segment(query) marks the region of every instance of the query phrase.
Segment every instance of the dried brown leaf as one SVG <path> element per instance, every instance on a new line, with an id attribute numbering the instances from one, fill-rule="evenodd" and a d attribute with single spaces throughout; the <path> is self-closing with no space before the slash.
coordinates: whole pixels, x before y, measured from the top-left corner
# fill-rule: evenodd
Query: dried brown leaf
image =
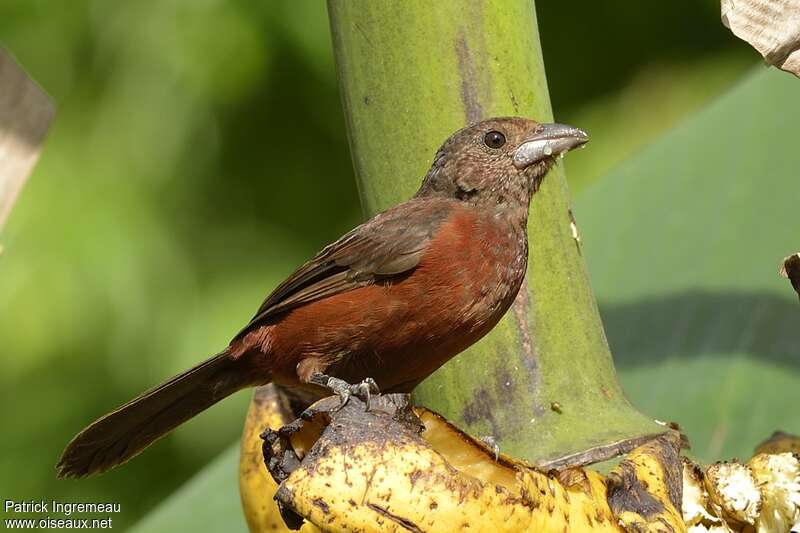
<path id="1" fill-rule="evenodd" d="M 722 23 L 738 37 L 752 45 L 764 58 L 767 63 L 794 74 L 800 77 L 800 0 L 721 0 Z"/>
<path id="2" fill-rule="evenodd" d="M 52 101 L 27 75 L 15 61 L 8 51 L 0 47 L 0 230 L 8 216 L 15 200 L 38 158 L 42 143 L 55 111 Z"/>
<path id="3" fill-rule="evenodd" d="M 800 298 L 800 252 L 798 252 L 785 258 L 779 272 L 782 277 L 789 279 L 793 287 Z"/>

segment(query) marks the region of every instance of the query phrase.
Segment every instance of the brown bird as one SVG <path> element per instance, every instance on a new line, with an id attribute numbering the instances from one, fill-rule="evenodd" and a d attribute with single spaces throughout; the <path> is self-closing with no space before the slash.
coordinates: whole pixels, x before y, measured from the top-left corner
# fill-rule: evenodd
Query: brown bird
<path id="1" fill-rule="evenodd" d="M 542 124 L 522 118 L 495 118 L 467 127 L 453 134 L 440 148 L 415 197 L 372 218 L 328 246 L 292 274 L 267 297 L 252 320 L 236 335 L 226 349 L 191 369 L 146 392 L 89 425 L 70 442 L 58 462 L 59 477 L 79 477 L 103 472 L 132 458 L 158 438 L 239 389 L 271 382 L 321 395 L 333 390 L 346 401 L 350 394 L 378 391 L 407 392 L 443 364 L 489 332 L 512 304 L 526 272 L 528 249 L 526 228 L 530 201 L 557 156 L 589 141 L 584 131 L 560 124 Z"/>

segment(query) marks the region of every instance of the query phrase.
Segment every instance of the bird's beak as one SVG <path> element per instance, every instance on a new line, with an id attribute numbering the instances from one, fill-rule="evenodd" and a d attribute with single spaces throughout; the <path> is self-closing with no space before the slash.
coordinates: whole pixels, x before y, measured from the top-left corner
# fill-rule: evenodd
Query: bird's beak
<path id="1" fill-rule="evenodd" d="M 517 147 L 513 154 L 513 165 L 520 170 L 549 157 L 554 157 L 565 153 L 588 142 L 589 138 L 585 131 L 567 125 L 555 123 L 541 124 L 533 135 Z"/>

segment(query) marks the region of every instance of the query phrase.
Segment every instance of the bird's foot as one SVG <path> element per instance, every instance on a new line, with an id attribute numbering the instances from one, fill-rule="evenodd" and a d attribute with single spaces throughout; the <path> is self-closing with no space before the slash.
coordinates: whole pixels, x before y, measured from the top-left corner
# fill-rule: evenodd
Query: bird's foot
<path id="1" fill-rule="evenodd" d="M 359 383 L 355 384 L 351 384 L 341 379 L 323 374 L 317 374 L 311 377 L 311 382 L 329 389 L 340 397 L 340 404 L 337 410 L 343 408 L 348 402 L 351 396 L 355 396 L 363 400 L 366 406 L 366 410 L 369 411 L 371 395 L 380 393 L 380 391 L 374 379 L 368 377 Z"/>

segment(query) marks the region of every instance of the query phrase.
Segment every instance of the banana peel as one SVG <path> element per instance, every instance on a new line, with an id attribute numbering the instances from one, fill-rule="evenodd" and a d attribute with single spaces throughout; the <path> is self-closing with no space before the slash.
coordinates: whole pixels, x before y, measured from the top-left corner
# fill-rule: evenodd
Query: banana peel
<path id="1" fill-rule="evenodd" d="M 241 441 L 239 471 L 239 484 L 242 507 L 249 530 L 253 532 L 284 532 L 293 531 L 286 526 L 279 510 L 277 502 L 271 497 L 278 489 L 278 485 L 268 473 L 263 460 L 261 433 L 267 428 L 277 429 L 291 422 L 294 417 L 287 400 L 273 384 L 256 388 L 248 411 Z M 309 522 L 305 522 L 299 530 L 304 533 L 313 533 L 321 531 Z"/>
<path id="2" fill-rule="evenodd" d="M 683 442 L 678 432 L 669 432 L 633 450 L 609 474 L 606 480 L 608 495 L 608 502 L 623 531 L 659 531 L 668 532 L 685 531 L 684 523 L 681 515 L 681 505 L 683 496 L 682 465 L 678 455 Z"/>
<path id="3" fill-rule="evenodd" d="M 800 438 L 782 431 L 775 431 L 773 435 L 756 447 L 755 453 L 758 454 L 762 453 L 771 454 L 792 453 L 800 456 Z"/>
<path id="4" fill-rule="evenodd" d="M 449 532 L 458 530 L 532 532 L 565 531 L 704 532 L 708 531 L 787 532 L 800 517 L 800 476 L 796 452 L 800 439 L 779 432 L 758 448 L 758 453 L 747 463 L 720 463 L 704 469 L 678 454 L 686 441 L 674 429 L 630 451 L 607 476 L 591 469 L 576 467 L 546 470 L 509 457 L 465 433 L 434 412 L 409 405 L 408 396 L 391 394 L 373 398 L 369 412 L 357 397 L 339 410 L 339 398 L 322 399 L 293 420 L 278 398 L 252 402 L 243 440 L 240 476 L 243 505 L 250 531 L 348 531 Z M 753 484 L 745 484 L 743 508 L 737 492 L 743 477 L 742 467 Z M 279 416 L 264 412 L 279 409 Z"/>
<path id="5" fill-rule="evenodd" d="M 796 453 L 776 450 L 768 453 L 756 453 L 746 464 L 735 461 L 711 464 L 703 473 L 695 464 L 684 465 L 684 484 L 683 517 L 691 532 L 696 533 L 721 531 L 728 532 L 786 533 L 790 532 L 800 532 L 800 459 Z M 800 443 L 800 439 L 785 435 L 784 444 L 794 450 Z"/>
<path id="6" fill-rule="evenodd" d="M 580 468 L 544 471 L 504 455 L 457 429 L 437 414 L 421 407 L 411 408 L 406 395 L 385 395 L 372 399 L 370 411 L 356 398 L 338 410 L 338 398 L 326 398 L 315 404 L 298 419 L 282 427 L 265 432 L 265 459 L 275 480 L 281 484 L 274 496 L 290 526 L 312 523 L 323 531 L 405 531 L 448 532 L 460 529 L 514 531 L 624 531 L 623 523 L 644 531 L 684 531 L 683 522 L 672 500 L 680 502 L 681 463 L 660 464 L 664 457 L 677 457 L 681 437 L 672 432 L 633 451 L 607 478 L 598 472 Z"/>

